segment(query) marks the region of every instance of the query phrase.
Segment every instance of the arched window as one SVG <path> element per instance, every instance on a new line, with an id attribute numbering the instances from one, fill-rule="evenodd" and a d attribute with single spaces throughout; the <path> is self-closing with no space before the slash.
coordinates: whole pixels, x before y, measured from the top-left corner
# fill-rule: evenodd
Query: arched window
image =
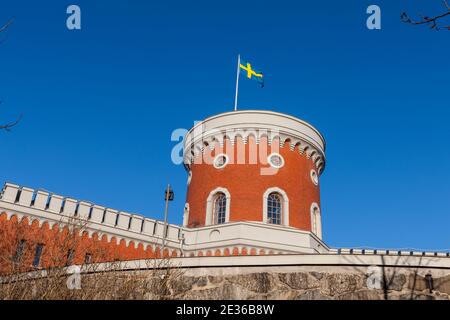
<path id="1" fill-rule="evenodd" d="M 312 218 L 312 229 L 313 233 L 317 234 L 318 221 L 317 212 L 317 208 L 315 208 L 313 209 Z"/>
<path id="2" fill-rule="evenodd" d="M 226 219 L 226 209 L 227 203 L 226 196 L 223 192 L 219 192 L 215 195 L 214 199 L 213 208 L 213 223 L 216 224 L 221 224 L 225 223 Z"/>
<path id="3" fill-rule="evenodd" d="M 230 218 L 230 206 L 231 196 L 228 190 L 222 187 L 218 187 L 210 192 L 206 202 L 206 206 L 205 225 L 209 225 L 220 224 L 228 223 Z"/>
<path id="4" fill-rule="evenodd" d="M 280 225 L 289 226 L 289 200 L 287 195 L 285 191 L 277 187 L 271 187 L 266 190 L 263 196 L 263 222 L 266 223 Z"/>
<path id="5" fill-rule="evenodd" d="M 188 225 L 189 221 L 189 203 L 186 203 L 184 209 L 183 222 L 183 226 L 186 227 Z"/>
<path id="6" fill-rule="evenodd" d="M 315 203 L 313 203 L 311 207 L 311 231 L 317 236 L 321 239 L 322 237 L 321 215 L 319 206 Z"/>
<path id="7" fill-rule="evenodd" d="M 268 223 L 281 225 L 282 223 L 282 199 L 281 195 L 275 192 L 271 193 L 270 193 L 267 199 L 267 219 Z"/>

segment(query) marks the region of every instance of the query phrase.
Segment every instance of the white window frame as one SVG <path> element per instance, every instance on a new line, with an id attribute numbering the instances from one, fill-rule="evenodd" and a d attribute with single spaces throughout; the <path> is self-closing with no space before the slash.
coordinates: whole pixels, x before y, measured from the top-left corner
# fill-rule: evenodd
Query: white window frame
<path id="1" fill-rule="evenodd" d="M 312 169 L 310 172 L 310 176 L 312 181 L 314 185 L 318 186 L 319 182 L 319 177 L 316 171 L 317 170 Z"/>
<path id="2" fill-rule="evenodd" d="M 192 178 L 192 170 L 189 170 L 188 174 L 187 185 L 189 186 L 191 182 Z"/>
<path id="3" fill-rule="evenodd" d="M 227 154 L 221 153 L 214 157 L 213 164 L 214 168 L 219 169 L 223 169 L 227 166 L 229 162 L 229 158 Z M 219 158 L 220 157 L 224 157 L 225 159 L 225 161 L 223 165 L 221 166 L 217 166 L 217 161 Z"/>
<path id="4" fill-rule="evenodd" d="M 281 196 L 282 200 L 282 204 L 281 222 L 280 226 L 289 226 L 289 200 L 287 195 L 285 191 L 277 187 L 272 187 L 268 189 L 264 192 L 263 199 L 263 222 L 268 224 L 268 203 L 267 205 L 269 195 L 272 193 L 277 193 Z M 275 225 L 277 224 L 272 224 Z"/>
<path id="5" fill-rule="evenodd" d="M 271 167 L 278 169 L 282 168 L 284 166 L 285 162 L 285 161 L 282 155 L 278 153 L 272 153 L 267 157 L 267 161 Z M 277 166 L 278 165 L 274 165 L 271 161 L 271 158 L 274 156 L 278 156 L 281 160 L 281 164 Z"/>
<path id="6" fill-rule="evenodd" d="M 315 234 L 319 239 L 322 239 L 322 227 L 321 216 L 321 212 L 320 208 L 318 204 L 314 202 L 311 206 L 310 210 L 311 216 L 311 232 Z M 314 221 L 316 222 L 314 225 Z M 315 229 L 314 227 L 315 224 Z"/>
<path id="7" fill-rule="evenodd" d="M 214 204 L 215 196 L 217 193 L 221 193 L 225 194 L 226 198 L 226 207 L 225 222 L 223 223 L 228 223 L 230 218 L 230 210 L 231 196 L 229 192 L 226 188 L 220 187 L 219 187 L 210 192 L 210 193 L 207 199 L 206 210 L 205 220 L 205 224 L 206 226 L 211 225 L 213 225 L 214 219 Z"/>
<path id="8" fill-rule="evenodd" d="M 187 227 L 189 219 L 189 203 L 185 203 L 183 218 L 183 226 L 186 227 Z"/>

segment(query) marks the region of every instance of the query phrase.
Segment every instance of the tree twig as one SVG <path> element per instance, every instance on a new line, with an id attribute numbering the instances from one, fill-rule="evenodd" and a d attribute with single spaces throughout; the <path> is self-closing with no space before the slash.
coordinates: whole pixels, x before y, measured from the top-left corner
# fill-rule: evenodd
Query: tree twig
<path id="1" fill-rule="evenodd" d="M 448 11 L 433 17 L 419 15 L 421 16 L 421 20 L 415 20 L 411 19 L 407 13 L 403 12 L 400 17 L 403 22 L 415 25 L 421 25 L 425 24 L 430 25 L 431 30 L 432 29 L 439 30 L 442 28 L 449 30 L 450 30 L 450 25 L 444 26 L 439 26 L 437 21 L 441 21 L 444 17 L 450 16 L 450 6 L 447 0 L 443 0 L 443 6 L 445 6 L 447 10 Z"/>
<path id="2" fill-rule="evenodd" d="M 23 116 L 22 114 L 13 122 L 1 125 L 0 126 L 0 130 L 10 131 L 12 127 L 13 127 L 18 124 L 21 120 Z M 13 22 L 13 20 L 9 20 L 7 23 L 0 27 L 0 33 L 6 30 Z M 1 105 L 1 100 L 0 103 Z"/>
<path id="3" fill-rule="evenodd" d="M 0 126 L 0 130 L 12 131 L 11 130 L 11 128 L 18 124 L 21 120 L 23 118 L 23 114 L 22 114 L 13 122 L 7 124 L 1 125 Z"/>
<path id="4" fill-rule="evenodd" d="M 1 27 L 0 28 L 0 32 L 4 31 L 12 24 L 13 20 L 9 20 L 6 24 Z"/>

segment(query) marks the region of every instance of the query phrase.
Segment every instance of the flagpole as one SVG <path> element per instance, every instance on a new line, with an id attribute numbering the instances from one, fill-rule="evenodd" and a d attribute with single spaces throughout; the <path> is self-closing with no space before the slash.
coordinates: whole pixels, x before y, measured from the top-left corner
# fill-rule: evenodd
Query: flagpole
<path id="1" fill-rule="evenodd" d="M 238 54 L 237 72 L 236 81 L 236 85 L 235 100 L 234 111 L 237 111 L 238 93 L 239 82 L 240 64 L 240 54 Z"/>

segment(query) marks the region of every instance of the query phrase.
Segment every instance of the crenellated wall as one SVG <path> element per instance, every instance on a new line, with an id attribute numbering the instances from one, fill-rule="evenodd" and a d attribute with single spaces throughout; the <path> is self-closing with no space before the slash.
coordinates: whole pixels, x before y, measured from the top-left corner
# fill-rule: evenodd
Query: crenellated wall
<path id="1" fill-rule="evenodd" d="M 119 244 L 122 240 L 128 245 L 132 241 L 135 247 L 142 245 L 145 249 L 149 246 L 160 246 L 163 240 L 164 222 L 145 217 L 141 215 L 132 214 L 83 201 L 79 201 L 71 198 L 49 193 L 45 191 L 22 187 L 6 182 L 0 197 L 0 209 L 6 213 L 8 219 L 15 215 L 20 220 L 26 216 L 31 223 L 36 220 L 41 225 L 46 221 L 51 228 L 56 224 L 68 224 L 73 219 L 85 222 L 83 228 L 91 238 L 94 233 L 105 235 L 109 242 L 114 237 Z M 181 229 L 178 225 L 167 224 L 167 230 L 166 247 L 172 250 L 179 248 Z"/>

